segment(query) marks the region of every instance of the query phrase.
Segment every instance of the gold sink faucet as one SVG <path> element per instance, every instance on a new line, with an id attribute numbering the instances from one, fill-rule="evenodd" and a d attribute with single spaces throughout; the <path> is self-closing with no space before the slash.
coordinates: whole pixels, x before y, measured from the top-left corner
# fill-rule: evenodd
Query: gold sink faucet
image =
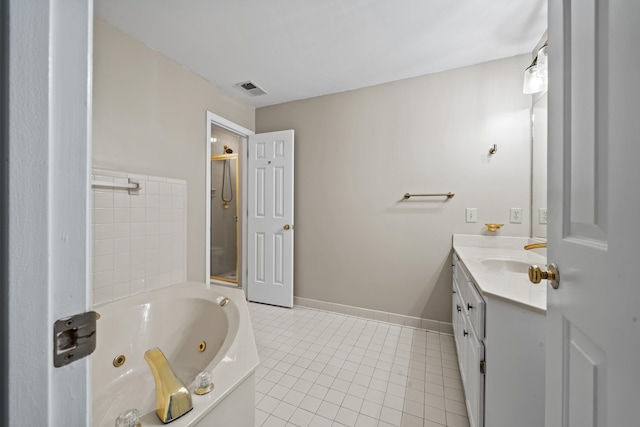
<path id="1" fill-rule="evenodd" d="M 166 424 L 189 412 L 193 407 L 191 395 L 184 383 L 176 376 L 163 353 L 160 349 L 156 347 L 145 352 L 144 357 L 154 377 L 156 388 L 156 412 L 161 421 Z"/>
<path id="2" fill-rule="evenodd" d="M 529 244 L 524 246 L 524 250 L 528 250 L 540 248 L 547 248 L 547 243 L 535 243 L 533 244 Z"/>

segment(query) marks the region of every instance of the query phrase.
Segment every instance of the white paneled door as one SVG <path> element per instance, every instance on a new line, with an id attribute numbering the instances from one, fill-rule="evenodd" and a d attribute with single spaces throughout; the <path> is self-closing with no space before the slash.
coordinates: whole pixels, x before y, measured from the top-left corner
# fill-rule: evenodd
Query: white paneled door
<path id="1" fill-rule="evenodd" d="M 640 97 L 640 49 L 636 46 L 640 38 L 640 2 L 609 0 L 550 0 L 549 5 L 549 112 L 548 165 L 549 239 L 548 260 L 558 264 L 559 280 L 557 289 L 548 288 L 546 381 L 546 427 L 616 427 L 640 425 L 638 414 L 640 399 L 640 289 L 637 266 L 640 259 L 640 156 L 638 104 Z"/>
<path id="2" fill-rule="evenodd" d="M 294 232 L 293 228 L 294 212 L 293 195 L 294 183 L 294 130 L 251 135 L 248 139 L 248 249 L 247 298 L 252 301 L 287 307 L 293 307 L 293 252 Z"/>
<path id="3" fill-rule="evenodd" d="M 2 97 L 2 115 L 9 111 L 7 139 L 3 127 L 2 188 L 2 227 L 8 231 L 8 240 L 0 243 L 4 264 L 0 268 L 2 298 L 7 307 L 2 309 L 0 356 L 0 425 L 62 427 L 90 425 L 91 395 L 90 358 L 82 356 L 80 343 L 90 341 L 78 322 L 66 318 L 91 310 L 91 219 L 88 208 L 90 197 L 92 75 L 93 19 L 93 2 L 89 0 L 35 2 L 12 0 L 1 4 L 0 22 L 3 58 L 2 86 L 8 87 L 7 97 Z M 60 320 L 71 327 L 54 335 L 54 325 Z M 60 367 L 57 356 L 70 363 Z"/>

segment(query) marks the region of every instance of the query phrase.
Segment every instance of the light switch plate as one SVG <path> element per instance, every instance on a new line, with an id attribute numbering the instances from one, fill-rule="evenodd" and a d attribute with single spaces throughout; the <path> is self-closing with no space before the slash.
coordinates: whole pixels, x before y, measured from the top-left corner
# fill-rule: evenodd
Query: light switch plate
<path id="1" fill-rule="evenodd" d="M 522 223 L 522 208 L 511 208 L 510 211 L 510 223 Z"/>
<path id="2" fill-rule="evenodd" d="M 477 221 L 477 208 L 467 208 L 465 209 L 466 217 L 466 222 L 469 223 L 476 223 Z"/>

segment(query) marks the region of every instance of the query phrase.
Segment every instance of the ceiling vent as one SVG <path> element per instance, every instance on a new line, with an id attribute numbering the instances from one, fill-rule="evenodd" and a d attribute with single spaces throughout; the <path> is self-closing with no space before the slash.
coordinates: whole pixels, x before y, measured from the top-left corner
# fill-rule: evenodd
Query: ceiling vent
<path id="1" fill-rule="evenodd" d="M 250 81 L 246 81 L 244 82 L 236 83 L 235 86 L 239 88 L 251 96 L 260 96 L 266 94 L 267 92 L 258 86 L 255 82 Z"/>

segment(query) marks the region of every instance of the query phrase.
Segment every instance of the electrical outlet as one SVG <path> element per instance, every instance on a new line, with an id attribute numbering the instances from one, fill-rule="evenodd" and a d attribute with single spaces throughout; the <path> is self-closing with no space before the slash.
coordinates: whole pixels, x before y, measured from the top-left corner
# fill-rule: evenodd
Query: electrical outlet
<path id="1" fill-rule="evenodd" d="M 477 209 L 475 208 L 467 208 L 465 209 L 466 215 L 466 222 L 469 223 L 476 223 L 477 221 Z"/>
<path id="2" fill-rule="evenodd" d="M 539 224 L 547 224 L 548 218 L 547 208 L 539 208 Z"/>
<path id="3" fill-rule="evenodd" d="M 522 208 L 511 208 L 510 211 L 510 223 L 522 223 Z"/>

